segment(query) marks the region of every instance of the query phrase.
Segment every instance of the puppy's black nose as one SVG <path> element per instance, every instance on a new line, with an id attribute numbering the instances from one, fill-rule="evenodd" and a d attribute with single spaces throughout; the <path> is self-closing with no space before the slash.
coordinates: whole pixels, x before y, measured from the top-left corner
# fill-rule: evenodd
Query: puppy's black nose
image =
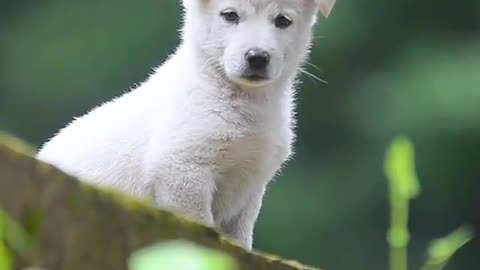
<path id="1" fill-rule="evenodd" d="M 256 69 L 265 69 L 269 63 L 270 59 L 270 54 L 266 51 L 259 49 L 255 48 L 255 49 L 249 49 L 245 55 L 245 58 L 250 67 Z"/>

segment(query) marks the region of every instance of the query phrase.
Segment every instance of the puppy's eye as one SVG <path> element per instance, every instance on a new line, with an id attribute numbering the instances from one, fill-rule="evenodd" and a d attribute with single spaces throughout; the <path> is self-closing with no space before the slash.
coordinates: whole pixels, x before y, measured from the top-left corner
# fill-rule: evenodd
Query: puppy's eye
<path id="1" fill-rule="evenodd" d="M 240 18 L 237 12 L 231 10 L 222 11 L 220 15 L 228 22 L 237 24 L 239 22 Z"/>
<path id="2" fill-rule="evenodd" d="M 277 28 L 284 29 L 289 27 L 293 23 L 291 19 L 284 15 L 279 15 L 275 18 L 274 23 Z"/>

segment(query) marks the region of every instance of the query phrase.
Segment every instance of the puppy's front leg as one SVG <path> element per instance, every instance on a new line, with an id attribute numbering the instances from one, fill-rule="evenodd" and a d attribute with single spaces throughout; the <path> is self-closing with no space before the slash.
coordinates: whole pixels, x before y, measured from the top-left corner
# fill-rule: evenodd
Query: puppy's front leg
<path id="1" fill-rule="evenodd" d="M 161 166 L 160 173 L 155 176 L 153 185 L 155 201 L 159 207 L 173 210 L 186 215 L 207 226 L 213 226 L 214 223 L 211 206 L 214 187 L 213 176 L 209 167 L 203 165 L 187 166 L 183 165 L 175 166 L 171 163 L 167 167 Z"/>
<path id="2" fill-rule="evenodd" d="M 253 237 L 254 227 L 260 211 L 262 205 L 262 201 L 265 191 L 265 187 L 261 187 L 250 196 L 246 206 L 240 211 L 241 212 L 229 221 L 221 225 L 222 230 L 235 240 L 243 247 L 248 250 L 252 250 L 253 241 Z"/>

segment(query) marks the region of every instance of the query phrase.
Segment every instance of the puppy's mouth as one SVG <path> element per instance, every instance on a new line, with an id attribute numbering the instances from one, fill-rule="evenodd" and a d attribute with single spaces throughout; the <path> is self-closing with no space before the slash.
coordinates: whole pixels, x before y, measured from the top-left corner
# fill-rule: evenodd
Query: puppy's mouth
<path id="1" fill-rule="evenodd" d="M 248 88 L 255 88 L 262 87 L 268 85 L 274 80 L 266 69 L 255 69 L 247 68 L 239 72 L 226 72 L 227 77 L 233 82 L 241 86 Z"/>
<path id="2" fill-rule="evenodd" d="M 241 79 L 246 80 L 252 82 L 259 82 L 271 80 L 267 74 L 266 70 L 247 70 L 241 75 Z"/>
<path id="3" fill-rule="evenodd" d="M 265 81 L 269 80 L 268 76 L 267 76 L 263 74 L 246 74 L 241 76 L 242 79 L 254 82 L 258 82 Z"/>

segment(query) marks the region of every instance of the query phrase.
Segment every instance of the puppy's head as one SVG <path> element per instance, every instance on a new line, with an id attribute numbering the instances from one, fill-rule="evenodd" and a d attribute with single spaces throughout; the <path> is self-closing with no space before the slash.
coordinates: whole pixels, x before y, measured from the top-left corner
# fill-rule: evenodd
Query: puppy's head
<path id="1" fill-rule="evenodd" d="M 281 78 L 292 77 L 308 53 L 311 41 L 312 29 L 318 13 L 328 16 L 336 0 L 183 0 L 186 11 L 184 38 L 192 40 L 206 57 L 206 61 L 231 81 L 243 87 L 258 87 L 267 85 Z"/>

